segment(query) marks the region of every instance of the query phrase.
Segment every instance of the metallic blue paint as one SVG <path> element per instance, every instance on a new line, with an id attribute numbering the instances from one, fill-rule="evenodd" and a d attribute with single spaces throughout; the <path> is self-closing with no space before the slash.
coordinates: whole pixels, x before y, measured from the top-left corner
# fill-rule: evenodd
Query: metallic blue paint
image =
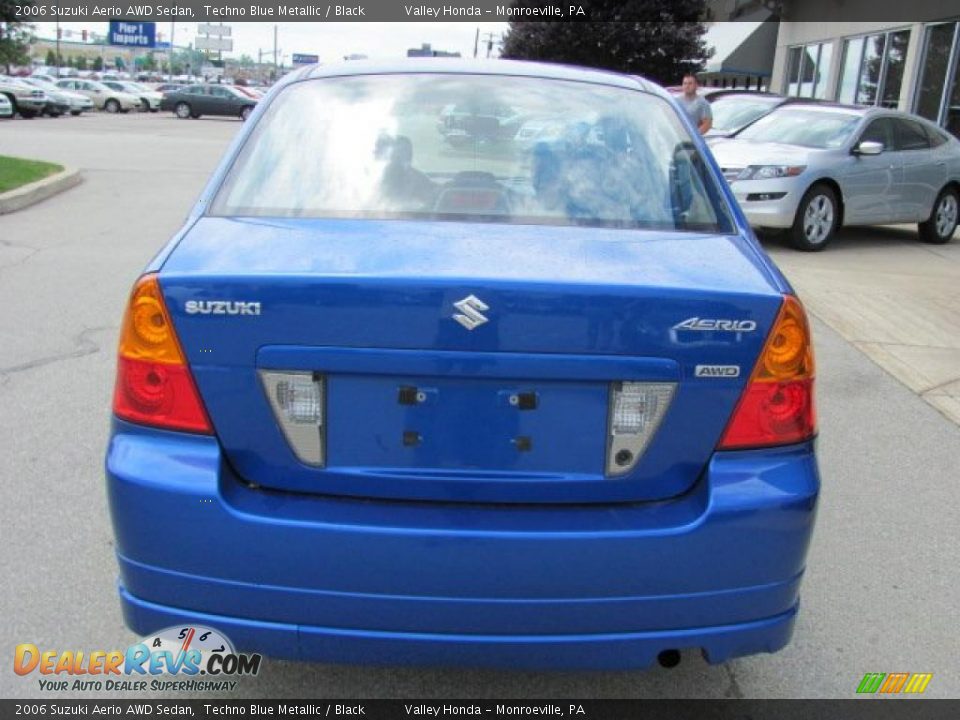
<path id="1" fill-rule="evenodd" d="M 664 649 L 701 647 L 713 662 L 748 653 L 778 650 L 789 639 L 814 518 L 819 481 L 811 443 L 769 450 L 716 453 L 692 490 L 679 498 L 655 503 L 584 506 L 462 505 L 431 502 L 373 502 L 250 488 L 237 478 L 214 438 L 159 431 L 115 421 L 107 461 L 109 500 L 116 531 L 124 610 L 129 624 L 140 633 L 179 622 L 201 622 L 225 631 L 241 647 L 286 657 L 326 661 L 564 667 L 645 667 Z"/>
<path id="2" fill-rule="evenodd" d="M 167 305 L 220 440 L 240 475 L 269 487 L 360 496 L 503 502 L 607 502 L 669 497 L 688 490 L 712 455 L 783 299 L 775 277 L 751 254 L 744 238 L 664 232 L 440 222 L 228 219 L 202 218 L 165 264 L 160 279 Z M 287 445 L 256 378 L 256 368 L 313 370 L 329 374 L 329 466 L 319 469 L 302 464 Z M 603 476 L 608 383 L 620 380 L 675 381 L 679 387 L 661 429 L 633 472 L 615 480 Z M 555 408 L 523 414 L 483 399 L 511 389 L 550 393 Z M 183 311 L 188 300 L 258 301 L 260 316 L 191 315 Z M 758 330 L 747 333 L 673 330 L 681 321 L 710 312 L 712 317 L 757 321 Z M 406 384 L 446 389 L 431 413 L 397 406 L 395 389 Z M 491 321 L 469 332 L 453 319 L 453 303 L 471 293 L 484 299 Z M 739 365 L 739 379 L 694 378 L 697 364 Z M 428 441 L 417 450 L 401 446 L 405 429 L 425 433 Z M 473 377 L 473 402 L 456 398 L 455 382 Z M 533 434 L 532 452 L 517 452 L 511 438 Z M 493 472 L 467 484 L 455 468 Z M 658 363 L 670 363 L 671 373 L 653 371 Z M 561 358 L 573 364 L 558 376 Z M 470 426 L 494 429 L 479 436 Z M 385 376 L 375 384 L 369 373 Z"/>
<path id="3" fill-rule="evenodd" d="M 240 648 L 285 657 L 322 661 L 581 668 L 645 667 L 664 649 L 702 648 L 711 662 L 781 648 L 790 640 L 820 482 L 812 443 L 757 451 L 714 451 L 789 284 L 758 246 L 701 137 L 691 133 L 736 222 L 736 235 L 505 225 L 346 220 L 281 220 L 208 217 L 207 205 L 260 116 L 284 87 L 330 75 L 398 72 L 503 73 L 601 83 L 670 97 L 645 80 L 581 69 L 499 61 L 487 63 L 354 64 L 296 72 L 274 88 L 239 134 L 179 233 L 151 262 L 217 434 L 215 438 L 163 431 L 114 420 L 105 467 L 121 572 L 121 600 L 128 625 L 142 634 L 179 622 L 199 622 L 225 631 Z M 256 374 L 267 367 L 328 372 L 329 463 L 321 470 L 298 463 L 274 422 Z M 677 392 L 663 425 L 634 471 L 621 479 L 604 478 L 602 450 L 608 382 L 626 379 L 677 382 Z M 564 412 L 510 421 L 494 406 L 442 420 L 381 404 L 389 389 L 410 382 L 465 408 L 515 389 L 532 390 Z M 186 300 L 260 301 L 260 316 L 198 316 L 184 313 Z M 450 318 L 453 302 L 474 293 L 490 306 L 490 322 L 469 333 Z M 755 320 L 755 333 L 696 332 L 671 329 L 691 316 Z M 442 443 L 408 454 L 375 442 L 417 422 Z M 741 365 L 737 379 L 694 378 L 697 364 Z M 524 431 L 534 436 L 534 452 L 521 457 L 496 444 Z M 463 439 L 479 431 L 486 453 Z"/>

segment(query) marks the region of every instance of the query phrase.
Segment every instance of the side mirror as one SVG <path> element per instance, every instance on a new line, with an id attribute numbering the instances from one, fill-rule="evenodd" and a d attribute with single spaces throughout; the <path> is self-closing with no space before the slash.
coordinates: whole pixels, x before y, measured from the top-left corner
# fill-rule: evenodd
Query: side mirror
<path id="1" fill-rule="evenodd" d="M 854 149 L 854 154 L 862 155 L 866 156 L 871 155 L 880 155 L 884 150 L 884 144 L 876 141 L 865 140 L 859 143 Z"/>

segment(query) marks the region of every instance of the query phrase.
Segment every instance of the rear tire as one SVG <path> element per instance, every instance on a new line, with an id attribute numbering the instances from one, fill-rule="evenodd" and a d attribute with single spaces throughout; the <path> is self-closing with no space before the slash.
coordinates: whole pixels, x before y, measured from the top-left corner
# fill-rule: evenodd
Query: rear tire
<path id="1" fill-rule="evenodd" d="M 118 113 L 120 110 L 120 104 L 115 98 L 111 98 L 106 101 L 104 106 L 104 110 L 109 113 L 114 114 Z"/>
<path id="2" fill-rule="evenodd" d="M 73 116 L 80 116 L 82 112 L 81 110 L 73 110 L 69 113 Z"/>
<path id="3" fill-rule="evenodd" d="M 245 122 L 249 117 L 253 110 L 253 108 L 249 106 L 245 106 L 240 113 L 240 119 Z"/>
<path id="4" fill-rule="evenodd" d="M 839 215 L 839 207 L 836 195 L 829 186 L 822 184 L 815 184 L 804 195 L 798 207 L 794 223 L 791 229 L 791 240 L 794 247 L 805 252 L 814 252 L 823 250 L 832 239 L 837 227 Z"/>
<path id="5" fill-rule="evenodd" d="M 142 98 L 141 101 L 142 111 L 145 112 L 149 112 L 150 110 L 150 105 L 148 100 Z"/>
<path id="6" fill-rule="evenodd" d="M 929 219 L 918 225 L 919 237 L 923 242 L 933 244 L 944 244 L 950 241 L 957 227 L 960 204 L 960 197 L 956 189 L 950 187 L 942 189 L 935 202 Z"/>
<path id="7" fill-rule="evenodd" d="M 192 112 L 191 108 L 189 104 L 185 102 L 179 102 L 176 106 L 174 111 L 177 117 L 181 119 L 187 119 L 192 116 Z"/>

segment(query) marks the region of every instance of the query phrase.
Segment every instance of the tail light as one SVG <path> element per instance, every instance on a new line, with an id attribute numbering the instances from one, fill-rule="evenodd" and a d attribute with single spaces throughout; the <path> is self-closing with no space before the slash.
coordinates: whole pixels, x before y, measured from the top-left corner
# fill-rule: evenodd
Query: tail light
<path id="1" fill-rule="evenodd" d="M 134 288 L 126 311 L 121 332 L 113 410 L 116 416 L 125 420 L 167 429 L 212 434 L 212 428 L 186 362 L 168 313 L 155 275 L 146 275 L 140 279 Z"/>
<path id="2" fill-rule="evenodd" d="M 719 445 L 720 450 L 779 445 L 800 442 L 813 437 L 817 431 L 814 398 L 814 360 L 809 328 L 803 307 L 796 297 L 787 295 L 784 300 L 777 318 L 742 396 Z"/>

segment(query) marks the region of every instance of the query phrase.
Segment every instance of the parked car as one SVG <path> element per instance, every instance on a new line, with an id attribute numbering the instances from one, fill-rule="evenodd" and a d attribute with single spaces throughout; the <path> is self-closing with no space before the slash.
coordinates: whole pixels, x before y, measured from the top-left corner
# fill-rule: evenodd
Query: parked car
<path id="1" fill-rule="evenodd" d="M 160 106 L 162 110 L 174 112 L 180 119 L 197 118 L 206 115 L 238 117 L 245 121 L 252 112 L 258 101 L 230 86 L 213 84 L 198 84 L 164 93 Z"/>
<path id="2" fill-rule="evenodd" d="M 171 626 L 209 625 L 242 638 L 243 650 L 328 662 L 575 668 L 621 668 L 676 663 L 679 648 L 701 648 L 710 662 L 783 648 L 791 637 L 818 497 L 811 342 L 804 310 L 784 278 L 757 244 L 700 137 L 691 137 L 667 93 L 645 80 L 562 65 L 434 60 L 313 68 L 282 81 L 228 152 L 181 230 L 135 283 L 122 327 L 106 472 L 125 620 L 140 636 Z M 472 106 L 491 99 L 533 118 L 553 113 L 578 124 L 557 141 L 523 149 L 512 142 L 476 145 L 473 154 L 452 152 L 443 135 L 423 123 L 423 107 Z"/>
<path id="3" fill-rule="evenodd" d="M 123 81 L 103 81 L 104 85 L 114 90 L 130 94 L 139 97 L 143 111 L 156 112 L 160 110 L 160 103 L 163 93 L 148 88 L 135 82 Z"/>
<path id="4" fill-rule="evenodd" d="M 917 116 L 885 109 L 829 104 L 810 105 L 794 104 L 779 108 L 739 133 L 736 138 L 714 145 L 713 152 L 752 226 L 789 229 L 795 248 L 810 251 L 822 250 L 842 225 L 874 225 L 896 223 L 918 223 L 921 240 L 932 243 L 948 243 L 956 229 L 960 196 L 960 142 L 937 126 Z"/>
<path id="5" fill-rule="evenodd" d="M 23 119 L 32 119 L 44 111 L 48 101 L 45 91 L 22 82 L 18 79 L 11 78 L 6 76 L 0 76 L 0 94 L 4 95 L 11 104 L 14 114 L 20 114 Z"/>
<path id="6" fill-rule="evenodd" d="M 39 89 L 43 90 L 47 96 L 48 100 L 47 104 L 42 113 L 52 117 L 58 117 L 74 110 L 74 103 L 70 95 L 53 85 L 46 84 L 31 77 L 20 78 L 21 82 Z"/>
<path id="7" fill-rule="evenodd" d="M 172 82 L 170 83 L 161 83 L 154 86 L 154 91 L 164 94 L 171 91 L 180 90 L 188 86 L 184 83 Z"/>
<path id="8" fill-rule="evenodd" d="M 471 147 L 478 142 L 497 142 L 515 137 L 523 121 L 515 109 L 503 104 L 480 98 L 472 106 L 462 103 L 448 104 L 441 111 L 437 121 L 437 129 L 449 144 L 456 148 Z"/>
<path id="9" fill-rule="evenodd" d="M 237 91 L 246 96 L 252 98 L 257 101 L 261 100 L 266 94 L 259 88 L 254 87 L 233 85 L 232 87 Z"/>
<path id="10" fill-rule="evenodd" d="M 141 101 L 139 97 L 128 93 L 116 90 L 98 81 L 73 79 L 64 79 L 57 82 L 57 86 L 64 89 L 78 92 L 89 98 L 98 109 L 111 113 L 127 112 L 141 107 Z"/>
<path id="11" fill-rule="evenodd" d="M 809 104 L 810 100 L 783 96 L 772 93 L 748 91 L 725 91 L 711 94 L 706 97 L 711 106 L 713 119 L 711 129 L 707 132 L 708 143 L 712 144 L 717 141 L 735 136 L 742 130 L 779 107 L 798 102 Z"/>
<path id="12" fill-rule="evenodd" d="M 0 118 L 12 118 L 14 114 L 13 105 L 6 95 L 0 94 Z"/>

